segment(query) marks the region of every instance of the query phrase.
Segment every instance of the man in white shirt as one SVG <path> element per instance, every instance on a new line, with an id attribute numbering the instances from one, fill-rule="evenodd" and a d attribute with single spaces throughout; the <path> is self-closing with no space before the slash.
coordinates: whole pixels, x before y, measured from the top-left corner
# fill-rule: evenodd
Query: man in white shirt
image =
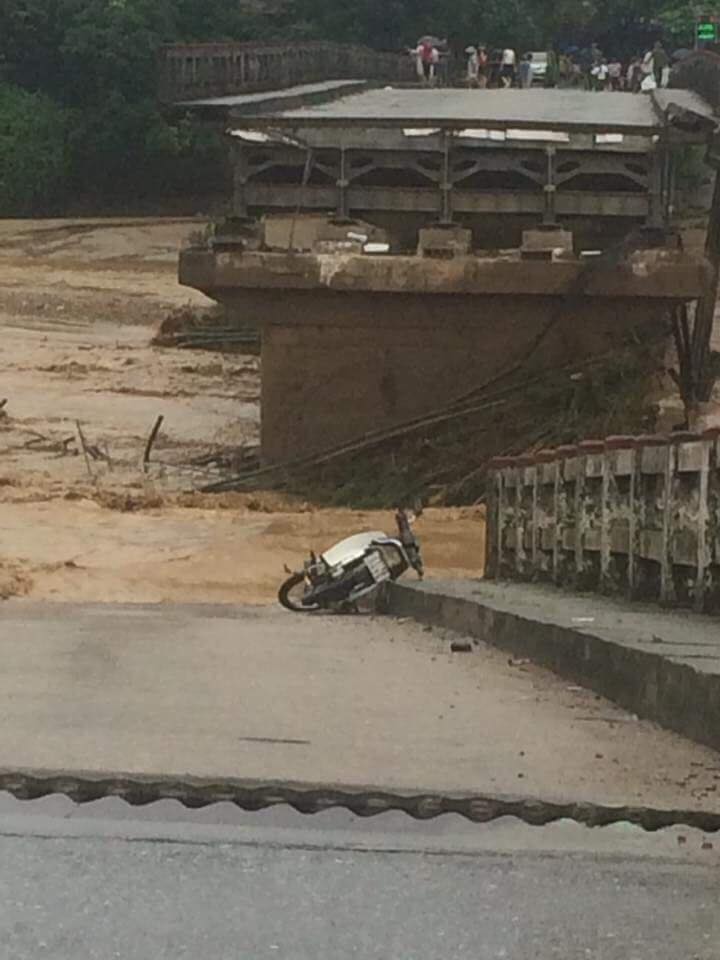
<path id="1" fill-rule="evenodd" d="M 596 91 L 604 91 L 608 90 L 609 72 L 607 61 L 603 59 L 603 60 L 592 67 L 591 71 L 591 75 L 593 79 L 593 86 Z"/>
<path id="2" fill-rule="evenodd" d="M 503 49 L 501 61 L 501 82 L 505 88 L 511 87 L 515 79 L 516 59 L 516 55 L 514 50 L 510 48 Z"/>

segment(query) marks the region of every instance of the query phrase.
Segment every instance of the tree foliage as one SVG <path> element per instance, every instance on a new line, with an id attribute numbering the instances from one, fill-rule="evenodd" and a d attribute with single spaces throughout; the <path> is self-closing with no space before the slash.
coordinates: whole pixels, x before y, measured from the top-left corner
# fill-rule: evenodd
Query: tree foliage
<path id="1" fill-rule="evenodd" d="M 41 207 L 48 207 L 61 199 L 69 172 L 69 159 L 67 147 L 67 116 L 64 110 L 44 95 L 30 93 L 8 85 L 0 87 L 0 209 L 6 215 L 26 215 Z"/>
<path id="2" fill-rule="evenodd" d="M 220 171 L 220 145 L 186 124 L 170 123 L 155 103 L 157 50 L 164 42 L 236 39 L 328 39 L 369 45 L 379 49 L 403 49 L 425 32 L 443 36 L 459 51 L 470 42 L 529 49 L 566 44 L 585 45 L 596 39 L 605 50 L 623 55 L 635 52 L 663 34 L 669 43 L 688 45 L 694 16 L 692 0 L 368 0 L 344 3 L 333 0 L 0 0 L 0 102 L 2 130 L 0 213 L 59 202 L 65 191 L 104 198 L 186 190 L 192 179 L 193 158 L 202 150 L 204 160 Z M 710 0 L 704 7 L 720 10 L 720 0 Z"/>

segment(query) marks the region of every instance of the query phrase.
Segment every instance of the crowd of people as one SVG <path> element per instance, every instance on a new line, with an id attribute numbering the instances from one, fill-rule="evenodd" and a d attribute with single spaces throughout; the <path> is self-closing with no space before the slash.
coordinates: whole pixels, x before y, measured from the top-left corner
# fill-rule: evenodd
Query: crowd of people
<path id="1" fill-rule="evenodd" d="M 585 49 L 571 47 L 559 52 L 527 53 L 519 57 L 514 49 L 493 50 L 482 44 L 468 46 L 464 51 L 466 59 L 465 81 L 470 87 L 529 88 L 538 82 L 547 87 L 573 88 L 600 91 L 645 92 L 668 85 L 672 59 L 659 41 L 644 53 L 624 60 L 618 57 L 607 57 L 596 43 Z M 428 36 L 420 39 L 412 52 L 416 60 L 418 77 L 425 84 L 433 86 L 441 75 L 449 57 L 447 42 Z"/>
<path id="2" fill-rule="evenodd" d="M 668 86 L 672 60 L 659 40 L 642 55 L 637 55 L 625 60 L 618 57 L 606 57 L 596 43 L 589 50 L 561 53 L 557 58 L 557 81 L 559 86 L 576 87 L 600 91 L 646 92 L 656 88 Z"/>

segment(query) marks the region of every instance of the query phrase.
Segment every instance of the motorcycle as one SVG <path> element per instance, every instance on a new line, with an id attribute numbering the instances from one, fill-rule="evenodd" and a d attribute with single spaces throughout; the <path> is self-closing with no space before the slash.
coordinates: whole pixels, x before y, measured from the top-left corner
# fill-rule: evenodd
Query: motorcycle
<path id="1" fill-rule="evenodd" d="M 424 572 L 419 543 L 411 528 L 417 515 L 405 509 L 397 509 L 395 516 L 398 533 L 397 537 L 390 537 L 380 531 L 372 531 L 353 535 L 339 542 L 319 556 L 312 552 L 302 571 L 292 572 L 285 568 L 291 575 L 279 589 L 278 598 L 281 605 L 292 612 L 309 612 L 323 610 L 339 612 L 355 612 L 357 601 L 375 593 L 386 583 L 396 580 L 412 567 L 421 579 Z"/>

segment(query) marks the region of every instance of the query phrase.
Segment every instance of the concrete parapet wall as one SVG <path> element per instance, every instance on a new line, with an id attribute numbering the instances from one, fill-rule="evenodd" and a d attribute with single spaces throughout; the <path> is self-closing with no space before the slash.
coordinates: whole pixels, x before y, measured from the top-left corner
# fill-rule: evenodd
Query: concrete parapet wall
<path id="1" fill-rule="evenodd" d="M 530 457 L 500 458 L 491 463 L 488 544 L 488 576 L 499 579 L 553 582 L 560 586 L 688 607 L 707 612 L 720 613 L 720 429 L 699 435 L 687 434 L 617 437 L 544 451 Z"/>

